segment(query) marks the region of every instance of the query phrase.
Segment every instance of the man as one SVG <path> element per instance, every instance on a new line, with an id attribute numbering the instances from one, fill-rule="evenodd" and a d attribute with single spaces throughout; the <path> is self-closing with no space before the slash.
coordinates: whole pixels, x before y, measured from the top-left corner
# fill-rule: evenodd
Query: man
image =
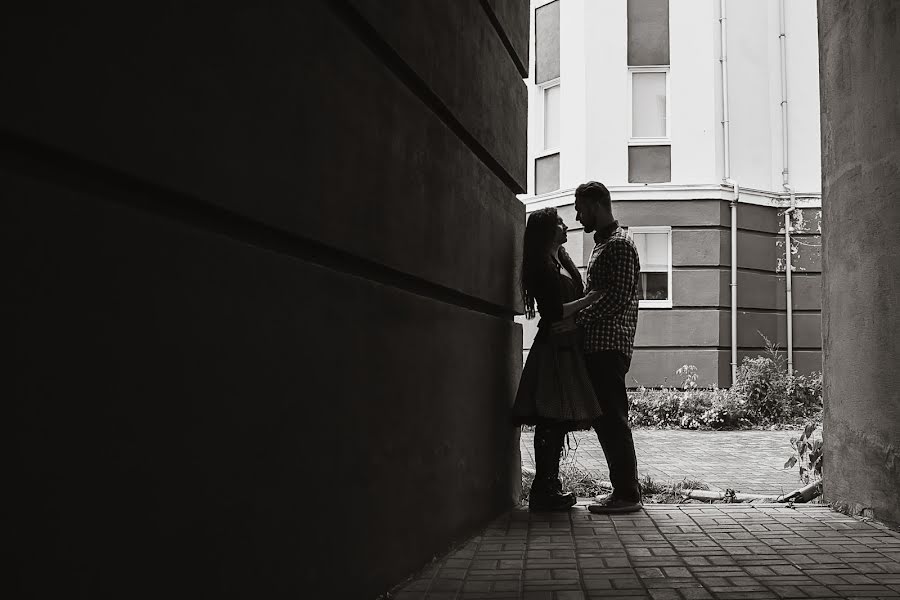
<path id="1" fill-rule="evenodd" d="M 588 266 L 586 292 L 597 290 L 602 293 L 599 299 L 574 316 L 574 324 L 583 328 L 586 366 L 604 415 L 594 421 L 593 425 L 607 460 L 613 492 L 600 503 L 589 506 L 591 513 L 608 514 L 636 512 L 642 508 L 633 438 L 628 422 L 628 402 L 625 379 L 630 366 L 638 315 L 638 289 L 640 266 L 636 247 L 613 217 L 609 190 L 601 183 L 592 181 L 578 186 L 575 193 L 576 218 L 583 226 L 586 233 L 594 233 L 595 245 Z M 572 322 L 558 324 L 555 328 L 560 330 L 573 326 Z"/>

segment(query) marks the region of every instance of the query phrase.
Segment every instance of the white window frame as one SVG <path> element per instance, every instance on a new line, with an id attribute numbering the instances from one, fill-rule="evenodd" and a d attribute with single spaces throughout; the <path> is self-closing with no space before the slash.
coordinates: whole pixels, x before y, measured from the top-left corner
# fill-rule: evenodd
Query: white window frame
<path id="1" fill-rule="evenodd" d="M 546 90 L 553 87 L 561 87 L 560 78 L 556 78 L 536 85 L 539 97 L 538 101 L 539 109 L 539 150 L 534 154 L 532 162 L 535 195 L 537 195 L 537 182 L 536 163 L 542 158 L 558 154 L 560 163 L 560 173 L 561 175 L 562 160 L 561 151 L 559 146 L 553 148 L 545 149 L 544 139 L 545 129 L 545 94 Z M 546 193 L 557 193 L 561 188 L 561 180 L 556 189 Z M 562 116 L 560 113 L 560 128 L 562 125 Z M 563 138 L 560 131 L 560 139 Z"/>
<path id="2" fill-rule="evenodd" d="M 536 80 L 537 75 L 536 62 L 537 58 L 536 47 L 537 30 L 536 13 L 538 9 L 557 0 L 539 0 L 531 5 L 530 60 L 529 80 L 538 94 L 537 105 L 539 117 L 537 137 L 540 138 L 531 158 L 531 169 L 530 179 L 533 186 L 532 190 L 534 196 L 538 196 L 537 191 L 537 162 L 542 158 L 558 154 L 560 165 L 560 183 L 556 189 L 540 195 L 557 193 L 562 187 L 562 157 L 561 146 L 549 149 L 544 149 L 545 113 L 545 89 L 561 85 L 561 76 L 538 84 Z M 560 29 L 562 29 L 563 2 L 560 0 Z M 562 129 L 562 115 L 560 115 L 560 126 Z M 560 132 L 560 145 L 562 140 L 562 132 Z"/>
<path id="3" fill-rule="evenodd" d="M 629 141 L 628 146 L 640 146 L 671 145 L 671 80 L 670 67 L 666 65 L 658 65 L 654 66 L 640 66 L 628 67 L 627 106 L 627 127 Z M 634 73 L 664 73 L 666 78 L 666 132 L 664 137 L 633 137 L 633 77 Z"/>
<path id="4" fill-rule="evenodd" d="M 535 159 L 554 154 L 560 153 L 560 146 L 548 149 L 545 148 L 544 138 L 545 136 L 545 106 L 546 90 L 555 87 L 560 87 L 560 93 L 562 95 L 560 78 L 559 77 L 537 85 L 539 96 L 538 105 L 539 103 L 540 126 L 539 135 L 540 139 L 539 150 L 535 155 Z M 560 129 L 562 125 L 562 114 L 559 115 Z M 560 102 L 563 100 L 560 94 Z M 560 132 L 560 139 L 562 138 L 561 131 Z"/>
<path id="5" fill-rule="evenodd" d="M 671 226 L 637 226 L 627 228 L 627 236 L 634 241 L 634 234 L 657 233 L 666 233 L 668 241 L 667 248 L 667 278 L 668 298 L 665 300 L 639 300 L 639 308 L 666 308 L 671 309 L 673 306 L 673 298 L 672 275 L 673 271 L 672 260 L 672 230 Z"/>

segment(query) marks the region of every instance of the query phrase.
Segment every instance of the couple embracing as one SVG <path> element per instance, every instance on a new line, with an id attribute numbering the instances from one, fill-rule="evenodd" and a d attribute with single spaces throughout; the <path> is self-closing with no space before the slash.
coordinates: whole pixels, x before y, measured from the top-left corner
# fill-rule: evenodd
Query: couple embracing
<path id="1" fill-rule="evenodd" d="M 522 287 L 527 318 L 534 318 L 536 306 L 541 317 L 536 336 L 524 367 L 513 411 L 514 423 L 535 425 L 534 450 L 536 472 L 528 503 L 531 510 L 567 510 L 577 502 L 573 494 L 561 491 L 559 464 L 566 432 L 594 428 L 607 461 L 614 491 L 601 502 L 588 506 L 591 512 L 601 514 L 629 513 L 642 509 L 633 438 L 628 422 L 628 403 L 625 380 L 631 360 L 638 315 L 638 287 L 640 267 L 637 249 L 613 217 L 609 190 L 600 182 L 580 184 L 575 193 L 576 218 L 588 234 L 593 232 L 595 245 L 588 264 L 586 285 L 562 245 L 566 240 L 566 226 L 553 207 L 536 211 L 529 216 L 524 237 Z"/>

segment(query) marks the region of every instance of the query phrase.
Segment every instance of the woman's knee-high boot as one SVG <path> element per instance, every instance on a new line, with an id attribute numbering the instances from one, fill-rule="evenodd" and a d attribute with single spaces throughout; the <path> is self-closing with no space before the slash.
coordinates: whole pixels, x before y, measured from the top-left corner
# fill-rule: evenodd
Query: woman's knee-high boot
<path id="1" fill-rule="evenodd" d="M 538 425 L 535 432 L 534 444 L 535 456 L 535 477 L 529 497 L 529 507 L 533 510 L 565 510 L 577 503 L 574 495 L 570 493 L 562 493 L 558 477 L 559 473 L 559 463 L 565 432 L 558 428 L 550 426 Z"/>

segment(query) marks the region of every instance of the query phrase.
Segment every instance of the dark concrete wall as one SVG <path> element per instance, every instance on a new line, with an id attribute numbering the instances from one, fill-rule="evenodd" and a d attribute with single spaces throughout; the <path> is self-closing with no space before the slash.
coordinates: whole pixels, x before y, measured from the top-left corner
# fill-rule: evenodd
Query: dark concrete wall
<path id="1" fill-rule="evenodd" d="M 14 352 L 7 405 L 13 407 L 15 520 L 6 542 L 14 548 L 17 597 L 157 597 L 173 594 L 211 597 L 375 597 L 510 505 L 518 492 L 518 438 L 507 418 L 520 371 L 521 328 L 512 321 L 521 304 L 515 286 L 525 212 L 514 196 L 525 189 L 526 97 L 520 66 L 527 64 L 528 3 L 360 2 L 157 4 L 143 13 L 129 7 L 16 8 L 0 24 L 0 59 L 7 92 L 0 96 L 0 235 L 5 275 L 0 296 L 3 323 Z"/>
<path id="2" fill-rule="evenodd" d="M 614 201 L 614 213 L 624 227 L 660 225 L 672 227 L 673 276 L 672 287 L 673 308 L 643 308 L 640 313 L 629 385 L 655 386 L 676 381 L 675 370 L 688 363 L 698 367 L 700 385 L 731 385 L 730 360 L 731 333 L 730 314 L 731 217 L 729 203 L 718 200 Z M 784 351 L 787 345 L 785 274 L 784 211 L 776 208 L 746 204 L 738 204 L 738 336 L 739 358 L 765 354 L 765 337 Z M 821 208 L 797 209 L 792 218 L 792 267 L 794 368 L 803 374 L 821 370 Z M 586 266 L 593 247 L 592 236 L 583 234 L 571 204 L 557 209 L 570 228 L 567 248 L 579 266 Z M 526 351 L 536 330 L 535 324 L 523 320 Z"/>
<path id="3" fill-rule="evenodd" d="M 824 490 L 826 499 L 881 520 L 900 523 L 900 371 L 900 315 L 896 304 L 900 294 L 900 252 L 897 240 L 900 229 L 900 59 L 900 6 L 893 2 L 858 2 L 822 0 L 818 4 L 822 119 L 823 193 L 824 265 L 823 296 L 824 373 L 826 461 Z"/>

